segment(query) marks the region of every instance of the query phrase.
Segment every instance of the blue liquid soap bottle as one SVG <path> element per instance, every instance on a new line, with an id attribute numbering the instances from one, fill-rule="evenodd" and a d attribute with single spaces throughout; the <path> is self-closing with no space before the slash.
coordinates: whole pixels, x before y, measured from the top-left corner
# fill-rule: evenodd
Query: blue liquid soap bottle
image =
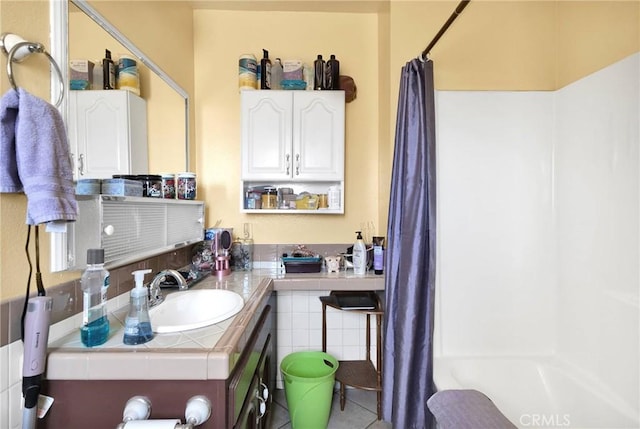
<path id="1" fill-rule="evenodd" d="M 135 345 L 145 343 L 153 339 L 153 333 L 148 312 L 148 293 L 146 288 L 143 283 L 144 275 L 152 272 L 151 268 L 146 270 L 137 270 L 132 273 L 135 279 L 135 285 L 130 294 L 130 305 L 129 312 L 126 318 L 124 332 L 123 343 L 127 345 Z"/>
<path id="2" fill-rule="evenodd" d="M 109 285 L 109 273 L 104 267 L 104 249 L 87 249 L 87 267 L 81 277 L 81 288 L 83 292 L 83 320 L 81 330 L 81 341 L 85 346 L 90 347 L 101 345 L 107 341 L 109 333 L 109 322 L 107 316 L 106 302 L 107 300 L 107 289 Z"/>

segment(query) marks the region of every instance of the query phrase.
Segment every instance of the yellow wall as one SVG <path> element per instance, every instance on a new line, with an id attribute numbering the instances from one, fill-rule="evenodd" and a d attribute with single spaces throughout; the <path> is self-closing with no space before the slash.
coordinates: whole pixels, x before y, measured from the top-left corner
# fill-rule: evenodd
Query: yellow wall
<path id="1" fill-rule="evenodd" d="M 367 222 L 378 223 L 378 149 L 379 145 L 378 110 L 379 58 L 377 40 L 377 15 L 372 13 L 276 12 L 199 10 L 194 13 L 196 101 L 196 121 L 198 173 L 198 194 L 207 201 L 207 226 L 213 226 L 219 218 L 225 227 L 233 227 L 239 232 L 244 221 L 252 224 L 255 243 L 324 243 L 349 242 L 355 238 L 354 232 Z M 345 215 L 264 215 L 239 213 L 242 190 L 240 183 L 240 98 L 238 88 L 238 59 L 241 54 L 254 53 L 259 59 L 262 55 L 262 47 L 269 50 L 270 58 L 297 59 L 310 63 L 321 53 L 326 58 L 333 53 L 339 59 L 341 74 L 353 76 L 358 89 L 357 99 L 346 105 Z"/>
<path id="2" fill-rule="evenodd" d="M 420 53 L 453 11 L 458 0 L 418 1 L 391 1 L 380 7 L 349 10 L 352 6 L 360 7 L 367 2 L 305 2 L 318 8 L 341 7 L 341 13 L 294 11 L 273 12 L 197 10 L 190 12 L 188 2 L 95 2 L 95 6 L 127 34 L 133 34 L 135 42 L 190 93 L 197 108 L 192 110 L 192 149 L 192 163 L 197 169 L 201 197 L 206 198 L 208 225 L 221 218 L 223 225 L 238 228 L 245 222 L 253 223 L 256 242 L 341 242 L 350 240 L 362 221 L 375 221 L 377 232 L 385 234 L 399 73 L 403 64 Z M 316 53 L 337 53 L 344 74 L 353 75 L 358 86 L 358 99 L 347 105 L 346 215 L 342 216 L 246 215 L 239 214 L 239 99 L 237 91 L 237 58 L 246 51 L 258 54 L 263 47 L 270 49 L 272 57 L 299 58 L 310 62 Z M 639 1 L 503 1 L 473 0 L 433 50 L 436 88 L 454 90 L 554 90 L 602 68 L 639 50 Z M 0 195 L 0 300 L 23 294 L 27 268 L 22 250 L 25 237 L 25 198 L 19 195 Z M 30 2 L 1 0 L 0 5 L 0 32 L 11 31 L 46 44 L 48 37 L 48 3 L 41 1 Z M 19 66 L 18 80 L 39 96 L 48 97 L 48 75 L 45 66 L 30 61 Z M 71 276 L 45 274 L 45 285 L 55 285 Z M 248 9 L 266 4 L 238 0 L 232 5 Z M 42 246 L 45 272 L 48 262 L 48 240 L 45 233 Z M 0 73 L 0 88 L 5 92 L 9 85 L 5 74 Z M 277 10 L 290 9 L 299 2 L 282 2 Z M 0 66 L 6 67 L 2 56 Z"/>

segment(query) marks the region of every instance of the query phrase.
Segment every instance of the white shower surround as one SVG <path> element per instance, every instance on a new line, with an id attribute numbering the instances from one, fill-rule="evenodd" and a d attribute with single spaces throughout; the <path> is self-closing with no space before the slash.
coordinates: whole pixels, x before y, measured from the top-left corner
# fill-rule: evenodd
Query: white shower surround
<path id="1" fill-rule="evenodd" d="M 437 388 L 477 388 L 493 395 L 493 400 L 518 427 L 550 427 L 615 429 L 640 426 L 640 331 L 639 266 L 640 182 L 639 178 L 640 94 L 640 54 L 635 54 L 555 92 L 437 91 L 438 205 L 438 258 L 436 312 L 435 373 Z M 584 388 L 580 407 L 566 406 L 557 398 L 576 395 L 576 384 Z M 596 421 L 589 417 L 595 408 L 609 410 Z M 536 412 L 540 420 L 521 420 L 521 416 Z M 569 413 L 568 420 L 552 420 Z"/>

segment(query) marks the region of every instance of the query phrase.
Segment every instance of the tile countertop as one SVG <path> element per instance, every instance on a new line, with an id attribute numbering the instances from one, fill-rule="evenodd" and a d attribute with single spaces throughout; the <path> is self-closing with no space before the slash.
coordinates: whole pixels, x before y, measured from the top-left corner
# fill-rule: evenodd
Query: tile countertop
<path id="1" fill-rule="evenodd" d="M 211 275 L 201 281 L 191 289 L 227 289 L 240 294 L 245 302 L 243 309 L 236 315 L 222 322 L 203 328 L 167 334 L 156 334 L 153 340 L 142 345 L 130 346 L 122 344 L 124 324 L 128 309 L 127 303 L 109 314 L 110 328 L 109 340 L 101 346 L 87 348 L 81 343 L 79 331 L 75 329 L 50 344 L 45 378 L 52 380 L 222 380 L 229 378 L 233 364 L 230 359 L 244 331 L 266 294 L 272 291 L 285 290 L 325 291 L 334 290 L 384 290 L 384 276 L 371 274 L 356 277 L 351 270 L 332 273 L 286 274 L 274 269 L 255 269 L 249 272 L 235 272 L 221 279 Z M 189 293 L 163 289 L 163 293 Z"/>

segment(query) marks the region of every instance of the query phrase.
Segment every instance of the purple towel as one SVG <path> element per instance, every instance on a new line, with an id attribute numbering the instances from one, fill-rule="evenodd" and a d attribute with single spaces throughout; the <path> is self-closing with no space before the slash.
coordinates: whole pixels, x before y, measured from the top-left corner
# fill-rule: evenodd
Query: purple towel
<path id="1" fill-rule="evenodd" d="M 30 94 L 20 87 L 18 90 L 9 90 L 0 100 L 0 192 L 15 193 L 24 191 L 27 197 L 27 224 L 34 225 L 58 220 L 73 221 L 77 216 L 77 206 L 67 137 L 62 119 L 57 109 L 47 102 Z"/>

